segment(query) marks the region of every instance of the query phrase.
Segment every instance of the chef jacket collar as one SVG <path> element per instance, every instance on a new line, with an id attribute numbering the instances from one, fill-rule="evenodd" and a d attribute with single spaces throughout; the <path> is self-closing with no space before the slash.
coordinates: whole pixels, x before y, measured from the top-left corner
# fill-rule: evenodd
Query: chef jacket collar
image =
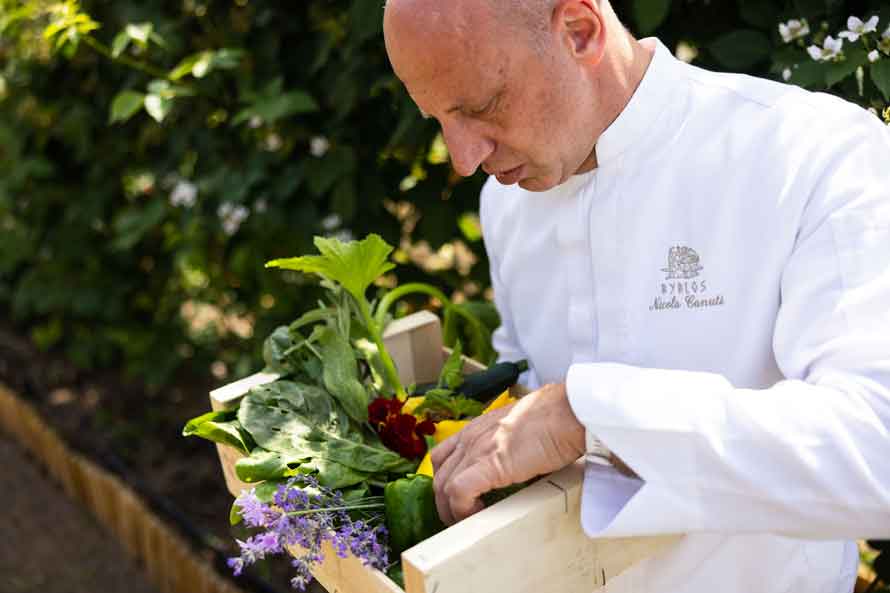
<path id="1" fill-rule="evenodd" d="M 677 77 L 672 75 L 676 59 L 662 42 L 656 38 L 647 38 L 640 41 L 645 45 L 655 46 L 655 51 L 650 63 L 640 83 L 627 104 L 617 117 L 600 136 L 596 144 L 596 153 L 598 166 L 603 166 L 632 147 L 645 147 L 646 138 L 653 130 L 655 122 L 670 102 L 672 92 L 677 85 Z"/>

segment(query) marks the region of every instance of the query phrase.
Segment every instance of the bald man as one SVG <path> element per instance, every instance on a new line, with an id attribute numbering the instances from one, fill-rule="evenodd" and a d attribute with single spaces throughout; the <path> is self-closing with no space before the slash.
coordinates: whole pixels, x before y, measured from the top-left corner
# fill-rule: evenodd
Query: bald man
<path id="1" fill-rule="evenodd" d="M 890 140 L 889 129 L 861 108 L 833 97 L 746 76 L 709 72 L 677 61 L 657 39 L 636 40 L 625 30 L 606 0 L 389 0 L 383 28 L 390 63 L 424 116 L 438 120 L 456 172 L 471 176 L 480 166 L 490 177 L 482 192 L 480 212 L 497 306 L 503 320 L 493 339 L 502 360 L 529 359 L 531 369 L 525 381 L 537 390 L 512 406 L 481 417 L 433 450 L 437 507 L 449 524 L 481 510 L 481 493 L 548 473 L 587 455 L 581 521 L 592 538 L 686 532 L 683 541 L 667 553 L 640 563 L 608 583 L 608 591 L 707 592 L 852 591 L 858 564 L 854 538 L 890 535 Z"/>

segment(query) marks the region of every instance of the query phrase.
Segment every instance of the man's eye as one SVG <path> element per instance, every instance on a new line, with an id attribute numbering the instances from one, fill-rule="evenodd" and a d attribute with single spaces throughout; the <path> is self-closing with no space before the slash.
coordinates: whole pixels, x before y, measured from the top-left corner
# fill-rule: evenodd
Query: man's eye
<path id="1" fill-rule="evenodd" d="M 489 100 L 482 108 L 475 110 L 471 111 L 471 114 L 477 116 L 481 115 L 485 115 L 493 111 L 496 105 L 499 94 Z"/>

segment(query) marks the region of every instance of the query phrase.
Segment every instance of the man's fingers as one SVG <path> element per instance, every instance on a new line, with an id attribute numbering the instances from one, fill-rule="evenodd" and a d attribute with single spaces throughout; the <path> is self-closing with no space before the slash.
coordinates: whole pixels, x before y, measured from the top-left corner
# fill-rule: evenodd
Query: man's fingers
<path id="1" fill-rule="evenodd" d="M 457 442 L 452 446 L 450 455 L 444 459 L 439 467 L 434 469 L 434 491 L 436 504 L 439 515 L 443 522 L 448 525 L 453 524 L 455 521 L 445 488 L 448 483 L 453 472 L 462 462 L 466 452 L 465 448 L 459 445 L 459 440 L 456 436 L 452 438 Z M 438 449 L 438 445 L 434 450 Z"/>
<path id="2" fill-rule="evenodd" d="M 440 467 L 447 458 L 451 455 L 459 441 L 458 438 L 459 433 L 451 436 L 435 446 L 431 452 L 431 459 L 435 473 L 438 472 Z"/>
<path id="3" fill-rule="evenodd" d="M 455 522 L 460 521 L 484 508 L 480 495 L 494 488 L 493 480 L 484 463 L 477 462 L 459 469 L 445 487 L 445 494 L 448 500 L 451 514 L 454 518 Z"/>

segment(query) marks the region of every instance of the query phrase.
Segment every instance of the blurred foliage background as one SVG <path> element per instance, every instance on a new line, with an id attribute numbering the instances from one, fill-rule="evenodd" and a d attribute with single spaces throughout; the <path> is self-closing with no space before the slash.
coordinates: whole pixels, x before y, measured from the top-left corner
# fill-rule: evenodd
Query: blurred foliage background
<path id="1" fill-rule="evenodd" d="M 185 418 L 203 408 L 206 395 L 181 378 L 193 375 L 218 385 L 260 369 L 262 341 L 274 327 L 292 321 L 319 296 L 315 287 L 299 275 L 264 270 L 264 261 L 311 252 L 314 234 L 360 237 L 375 231 L 396 247 L 398 266 L 379 288 L 415 281 L 428 282 L 496 326 L 476 205 L 483 175 L 461 180 L 452 171 L 435 122 L 423 120 L 388 66 L 381 34 L 382 0 L 306 0 L 299 2 L 234 0 L 104 1 L 0 0 L 0 329 L 28 338 L 49 356 L 73 362 L 87 373 L 120 368 L 128 378 L 165 397 L 148 400 L 110 387 L 105 400 L 84 394 L 84 419 L 63 406 L 54 419 L 76 433 L 114 440 L 113 448 L 168 505 L 170 497 L 185 511 L 175 515 L 225 533 L 224 510 L 230 502 L 222 489 L 213 452 L 176 436 Z M 636 36 L 657 35 L 681 59 L 709 69 L 747 73 L 837 94 L 890 121 L 890 2 L 882 0 L 612 0 L 616 11 Z M 864 570 L 890 571 L 863 543 Z M 402 313 L 418 307 L 439 309 L 441 301 L 422 298 L 403 304 Z M 471 355 L 491 357 L 490 347 L 471 342 Z"/>
<path id="2" fill-rule="evenodd" d="M 433 283 L 458 301 L 490 301 L 487 266 L 476 212 L 481 175 L 462 180 L 453 175 L 434 121 L 424 121 L 389 68 L 381 36 L 382 0 L 308 0 L 303 2 L 198 0 L 122 2 L 0 1 L 0 315 L 43 349 L 58 352 L 85 368 L 118 367 L 156 389 L 167 385 L 176 370 L 188 366 L 223 382 L 258 369 L 261 341 L 277 325 L 289 322 L 318 295 L 300 276 L 263 270 L 265 260 L 309 252 L 314 234 L 360 237 L 374 231 L 396 246 L 399 268 L 383 284 L 421 280 Z M 888 3 L 827 0 L 615 0 L 614 7 L 637 36 L 657 34 L 681 58 L 707 68 L 745 72 L 834 92 L 881 113 L 890 101 L 890 28 Z M 848 16 L 879 16 L 878 29 L 846 42 L 841 54 L 816 61 L 805 49 L 849 27 Z M 435 301 L 407 305 L 436 307 Z"/>

